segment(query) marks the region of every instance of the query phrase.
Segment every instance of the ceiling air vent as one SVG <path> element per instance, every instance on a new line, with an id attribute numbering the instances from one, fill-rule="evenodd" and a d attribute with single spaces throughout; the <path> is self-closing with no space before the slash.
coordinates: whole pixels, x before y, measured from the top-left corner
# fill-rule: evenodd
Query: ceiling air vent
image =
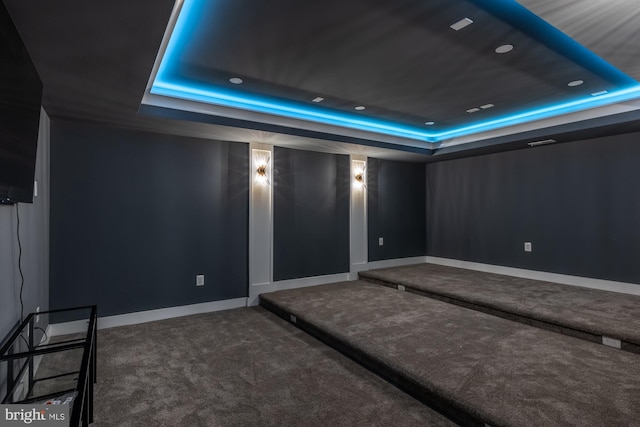
<path id="1" fill-rule="evenodd" d="M 530 147 L 534 147 L 544 145 L 551 144 L 557 142 L 556 140 L 552 139 L 545 139 L 547 140 L 542 140 L 533 142 L 529 142 L 528 144 Z"/>

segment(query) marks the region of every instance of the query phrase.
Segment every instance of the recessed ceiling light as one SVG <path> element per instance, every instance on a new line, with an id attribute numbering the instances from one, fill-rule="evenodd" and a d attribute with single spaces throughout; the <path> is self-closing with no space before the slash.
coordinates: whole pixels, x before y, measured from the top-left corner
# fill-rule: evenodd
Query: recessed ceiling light
<path id="1" fill-rule="evenodd" d="M 364 106 L 359 105 L 361 106 L 357 106 L 356 105 L 355 110 L 361 111 L 366 109 L 366 107 Z"/>
<path id="2" fill-rule="evenodd" d="M 514 49 L 514 46 L 510 44 L 506 44 L 500 46 L 495 49 L 495 52 L 499 54 L 504 54 L 510 52 Z"/>
<path id="3" fill-rule="evenodd" d="M 424 123 L 426 124 L 424 125 L 430 126 L 435 125 L 435 122 L 433 121 L 428 121 Z"/>
<path id="4" fill-rule="evenodd" d="M 478 111 L 480 111 L 480 109 L 478 108 L 472 108 L 468 110 L 467 109 L 467 113 L 474 113 Z"/>
<path id="5" fill-rule="evenodd" d="M 494 104 L 486 104 L 479 107 L 482 109 L 488 109 L 494 107 Z"/>
<path id="6" fill-rule="evenodd" d="M 458 31 L 472 24 L 473 22 L 472 20 L 468 18 L 461 19 L 463 20 L 458 21 L 450 26 L 453 30 Z"/>
<path id="7" fill-rule="evenodd" d="M 599 96 L 607 94 L 608 92 L 607 90 L 603 90 L 601 91 L 592 93 L 591 95 L 594 96 Z"/>
<path id="8" fill-rule="evenodd" d="M 576 80 L 568 83 L 569 88 L 570 87 L 574 87 L 582 85 L 585 82 L 582 80 Z"/>
<path id="9" fill-rule="evenodd" d="M 237 84 L 238 85 L 243 83 L 243 81 L 242 79 L 237 77 L 232 77 L 234 78 L 230 78 L 229 81 L 230 82 L 233 84 Z"/>
<path id="10" fill-rule="evenodd" d="M 312 101 L 316 103 L 322 102 L 325 99 L 321 97 L 317 97 L 312 100 Z"/>

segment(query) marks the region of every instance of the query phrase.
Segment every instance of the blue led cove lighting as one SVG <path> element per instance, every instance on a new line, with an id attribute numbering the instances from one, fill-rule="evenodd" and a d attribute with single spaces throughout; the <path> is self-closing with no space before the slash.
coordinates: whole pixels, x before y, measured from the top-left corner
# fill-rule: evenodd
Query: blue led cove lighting
<path id="1" fill-rule="evenodd" d="M 572 58 L 586 67 L 597 69 L 621 85 L 618 89 L 599 96 L 591 96 L 507 115 L 503 117 L 442 130 L 435 132 L 383 120 L 282 99 L 234 90 L 223 87 L 186 80 L 179 75 L 181 53 L 193 41 L 190 36 L 202 15 L 200 12 L 207 0 L 185 0 L 150 90 L 152 94 L 267 114 L 320 123 L 431 143 L 533 121 L 635 99 L 640 97 L 640 84 L 601 59 L 512 0 L 501 0 L 494 3 L 481 0 L 471 1 L 490 11 L 499 5 L 499 15 L 509 11 L 520 27 L 530 32 L 537 31 L 543 41 L 556 43 L 562 49 L 569 49 Z"/>
<path id="2" fill-rule="evenodd" d="M 325 124 L 344 127 L 430 142 L 435 142 L 434 136 L 418 129 L 414 129 L 390 122 L 336 112 L 326 109 L 315 108 L 301 104 L 279 100 L 248 93 L 236 93 L 223 89 L 201 84 L 179 84 L 161 81 L 157 77 L 150 92 L 154 94 L 234 108 L 304 120 L 313 121 Z"/>
<path id="3" fill-rule="evenodd" d="M 640 84 L 635 86 L 620 90 L 596 97 L 591 96 L 549 106 L 509 115 L 501 118 L 489 120 L 469 125 L 461 126 L 438 133 L 435 137 L 438 141 L 496 129 L 500 128 L 534 121 L 592 108 L 599 107 L 638 98 L 640 97 Z"/>

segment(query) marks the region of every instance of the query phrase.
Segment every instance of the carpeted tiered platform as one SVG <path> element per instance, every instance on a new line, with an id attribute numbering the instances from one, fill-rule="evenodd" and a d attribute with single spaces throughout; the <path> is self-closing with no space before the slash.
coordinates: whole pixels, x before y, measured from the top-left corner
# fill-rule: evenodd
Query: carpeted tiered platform
<path id="1" fill-rule="evenodd" d="M 583 339 L 608 345 L 640 354 L 640 296 L 636 296 L 496 274 L 431 264 L 414 265 L 381 269 L 358 273 L 362 280 L 404 290 L 505 318 Z"/>
<path id="2" fill-rule="evenodd" d="M 439 410 L 461 425 L 522 426 L 630 426 L 640 421 L 640 356 L 526 325 L 440 301 L 362 281 L 355 281 L 261 294 L 261 305 L 341 351 L 424 402 Z"/>

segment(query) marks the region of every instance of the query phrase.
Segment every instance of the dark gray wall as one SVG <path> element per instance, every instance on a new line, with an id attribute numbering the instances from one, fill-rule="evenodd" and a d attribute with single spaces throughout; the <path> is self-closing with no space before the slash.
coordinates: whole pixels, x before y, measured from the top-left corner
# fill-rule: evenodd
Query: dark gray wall
<path id="1" fill-rule="evenodd" d="M 421 163 L 413 163 L 383 160 L 369 158 L 367 162 L 368 244 L 368 253 L 369 261 L 374 261 L 426 255 L 426 204 L 425 165 Z M 384 246 L 379 246 L 379 237 L 384 239 Z"/>
<path id="2" fill-rule="evenodd" d="M 520 268 L 619 281 L 640 283 L 640 168 L 637 163 L 640 158 L 640 133 L 628 134 L 450 161 L 428 165 L 428 255 Z M 533 253 L 524 253 L 524 241 L 533 242 Z"/>
<path id="3" fill-rule="evenodd" d="M 247 296 L 248 276 L 248 148 L 246 144 L 221 142 L 117 129 L 57 120 L 52 123 L 51 182 L 51 306 L 55 308 L 98 303 L 99 315 L 104 316 Z M 205 274 L 205 287 L 195 287 L 196 274 Z"/>
<path id="4" fill-rule="evenodd" d="M 38 195 L 31 204 L 20 203 L 18 207 L 20 218 L 20 240 L 22 247 L 22 260 L 21 264 L 24 277 L 23 299 L 25 317 L 39 306 L 42 312 L 48 309 L 49 301 L 49 160 L 49 131 L 50 121 L 45 112 L 41 109 L 40 126 L 38 140 L 35 179 L 38 183 Z M 15 205 L 0 205 L 0 342 L 20 320 L 20 286 L 21 280 L 18 264 L 19 247 L 17 236 L 17 214 Z M 38 327 L 46 328 L 46 324 L 42 324 Z M 36 339 L 40 339 L 39 333 Z M 42 316 L 41 321 L 45 320 Z"/>
<path id="5" fill-rule="evenodd" d="M 349 272 L 349 224 L 350 164 L 348 156 L 297 150 L 275 147 L 273 164 L 274 172 L 273 182 L 274 188 L 274 259 L 273 272 L 274 280 L 280 280 Z"/>

